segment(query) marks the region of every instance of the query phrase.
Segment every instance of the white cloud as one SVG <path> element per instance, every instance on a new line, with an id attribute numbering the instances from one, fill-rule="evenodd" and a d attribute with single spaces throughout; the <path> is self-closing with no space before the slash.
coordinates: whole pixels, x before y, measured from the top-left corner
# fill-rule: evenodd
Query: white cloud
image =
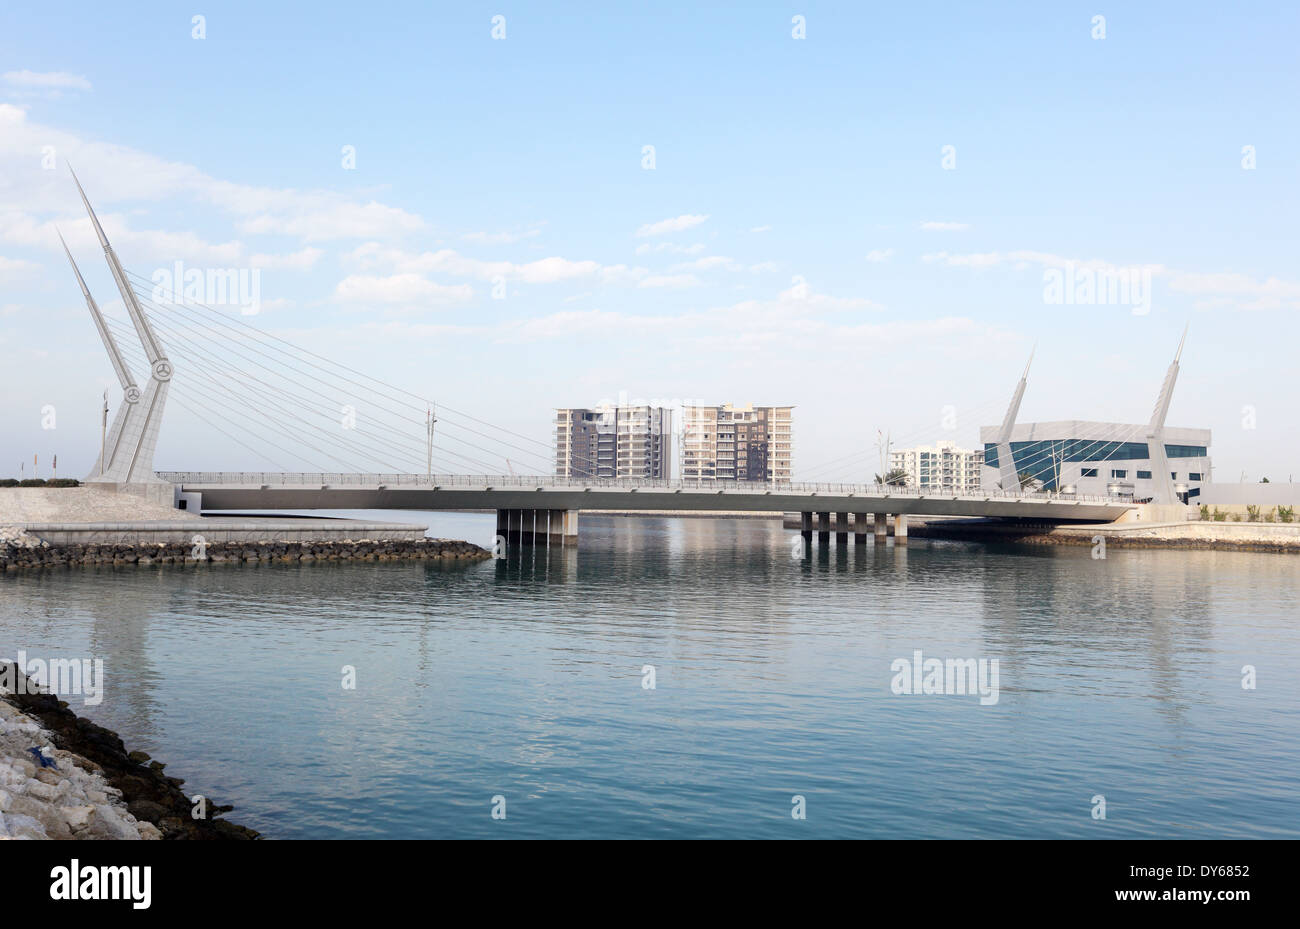
<path id="1" fill-rule="evenodd" d="M 239 224 L 239 230 L 245 235 L 260 235 L 277 234 L 295 236 L 305 241 L 396 236 L 418 231 L 424 228 L 424 220 L 399 208 L 391 207 L 372 201 L 366 204 L 342 202 L 330 197 L 314 203 L 315 198 L 303 198 L 291 211 L 276 213 L 263 213 L 250 217 Z"/>
<path id="2" fill-rule="evenodd" d="M 893 248 L 875 249 L 867 253 L 866 258 L 867 262 L 878 263 L 885 262 L 892 258 L 895 253 Z"/>
<path id="3" fill-rule="evenodd" d="M 969 224 L 960 222 L 924 221 L 920 225 L 921 229 L 929 231 L 961 231 L 969 228 Z"/>
<path id="4" fill-rule="evenodd" d="M 1248 310 L 1300 309 L 1300 282 L 1287 281 L 1272 277 L 1259 281 L 1240 273 L 1216 273 L 1172 272 L 1169 283 L 1170 290 L 1202 297 L 1197 304 L 1205 308 L 1226 307 Z"/>
<path id="5" fill-rule="evenodd" d="M 0 78 L 8 85 L 21 88 L 44 90 L 77 90 L 90 91 L 92 87 L 91 82 L 84 77 L 66 72 L 34 72 L 27 70 L 5 72 Z"/>
<path id="6" fill-rule="evenodd" d="M 650 237 L 683 231 L 702 224 L 709 219 L 709 215 L 691 214 L 683 214 L 683 215 L 653 223 L 645 224 L 638 228 L 635 234 L 638 237 Z"/>
<path id="7" fill-rule="evenodd" d="M 751 233 L 761 233 L 769 231 L 773 228 L 771 225 L 759 225 L 761 226 L 752 227 L 750 230 Z"/>
<path id="8" fill-rule="evenodd" d="M 446 249 L 431 252 L 413 253 L 385 246 L 377 242 L 369 242 L 353 250 L 347 257 L 363 270 L 382 268 L 415 274 L 436 273 L 457 277 L 490 280 L 499 277 L 535 284 L 544 284 L 599 276 L 604 281 L 633 280 L 645 276 L 646 270 L 621 265 L 605 266 L 591 260 L 576 261 L 554 256 L 525 263 L 505 261 L 486 261 L 465 256 L 454 250 Z"/>
<path id="9" fill-rule="evenodd" d="M 306 241 L 355 238 L 397 238 L 426 227 L 422 217 L 375 201 L 361 202 L 336 191 L 262 187 L 217 180 L 189 164 L 170 161 L 122 145 L 85 139 L 73 133 L 31 122 L 22 107 L 0 103 L 0 176 L 11 182 L 0 188 L 0 212 L 39 215 L 83 215 L 79 199 L 63 168 L 69 163 L 76 165 L 80 179 L 105 224 L 114 204 L 169 203 L 186 196 L 237 217 L 243 234 L 288 234 Z M 58 160 L 60 171 L 43 170 L 39 153 L 51 149 Z M 44 243 L 57 250 L 57 239 L 52 237 Z M 126 230 L 127 224 L 119 218 L 119 229 Z"/>
<path id="10" fill-rule="evenodd" d="M 285 255 L 267 254 L 255 254 L 250 256 L 249 261 L 250 266 L 254 268 L 280 270 L 309 270 L 314 267 L 317 262 L 324 253 L 321 249 L 308 247 L 298 251 Z"/>
<path id="11" fill-rule="evenodd" d="M 40 266 L 32 262 L 19 259 L 10 259 L 0 255 L 0 281 L 5 281 L 33 273 L 40 270 Z"/>
<path id="12" fill-rule="evenodd" d="M 677 289 L 701 285 L 701 281 L 693 274 L 677 274 L 675 275 L 651 275 L 644 278 L 637 284 L 640 288 L 673 288 Z"/>
<path id="13" fill-rule="evenodd" d="M 673 254 L 681 254 L 685 255 L 698 254 L 705 250 L 706 246 L 702 242 L 686 246 L 665 242 L 658 243 L 643 243 L 637 246 L 635 253 L 640 256 L 653 253 L 666 252 Z"/>
<path id="14" fill-rule="evenodd" d="M 335 290 L 335 298 L 343 302 L 356 303 L 417 304 L 449 304 L 467 301 L 473 297 L 473 288 L 469 285 L 459 285 L 449 286 L 436 284 L 417 274 L 405 273 L 385 277 L 366 275 L 351 275 L 340 281 Z"/>
<path id="15" fill-rule="evenodd" d="M 542 231 L 538 228 L 532 228 L 521 232 L 500 232 L 496 233 L 476 232 L 466 233 L 461 236 L 463 240 L 479 244 L 491 245 L 508 244 L 514 244 L 525 239 L 537 237 Z"/>
<path id="16" fill-rule="evenodd" d="M 675 272 L 690 271 L 707 271 L 721 268 L 734 271 L 741 270 L 741 266 L 731 259 L 723 256 L 708 256 L 674 265 L 670 270 Z"/>

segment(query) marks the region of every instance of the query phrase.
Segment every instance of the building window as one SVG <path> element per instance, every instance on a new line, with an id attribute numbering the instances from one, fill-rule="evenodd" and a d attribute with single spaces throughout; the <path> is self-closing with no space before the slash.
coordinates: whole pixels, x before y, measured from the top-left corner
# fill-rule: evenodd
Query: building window
<path id="1" fill-rule="evenodd" d="M 1127 470 L 1123 469 L 1111 469 L 1111 475 L 1112 479 L 1127 479 Z"/>
<path id="2" fill-rule="evenodd" d="M 1152 477 L 1152 472 L 1148 470 L 1137 470 L 1136 475 L 1137 479 L 1144 480 L 1150 480 Z"/>
<path id="3" fill-rule="evenodd" d="M 1175 472 L 1171 472 L 1171 479 L 1176 480 L 1177 480 L 1177 473 Z"/>
<path id="4" fill-rule="evenodd" d="M 1202 472 L 1189 472 L 1189 480 L 1196 481 L 1202 481 Z"/>
<path id="5" fill-rule="evenodd" d="M 1093 478 L 1097 477 L 1097 468 L 1082 468 L 1080 474 L 1081 477 L 1089 477 Z"/>

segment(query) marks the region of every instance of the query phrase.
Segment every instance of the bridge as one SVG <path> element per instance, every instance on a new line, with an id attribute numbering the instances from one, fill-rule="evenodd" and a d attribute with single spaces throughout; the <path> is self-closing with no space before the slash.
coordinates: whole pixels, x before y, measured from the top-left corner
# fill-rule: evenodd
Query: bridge
<path id="1" fill-rule="evenodd" d="M 834 528 L 841 542 L 846 541 L 851 517 L 856 541 L 865 542 L 869 513 L 871 530 L 879 539 L 888 532 L 887 517 L 893 517 L 896 540 L 906 538 L 908 515 L 990 517 L 1056 522 L 1112 522 L 1132 508 L 1130 503 L 1109 498 L 992 491 L 969 494 L 938 494 L 920 489 L 877 484 L 795 483 L 776 485 L 735 482 L 601 480 L 519 476 L 501 476 L 252 472 L 159 472 L 159 477 L 175 485 L 190 507 L 210 511 L 342 509 L 496 510 L 498 534 L 509 544 L 563 544 L 577 539 L 577 511 L 747 512 L 801 513 L 803 537 L 811 540 L 815 517 L 819 536 L 825 540 Z"/>
<path id="2" fill-rule="evenodd" d="M 1131 499 L 992 489 L 956 494 L 884 484 L 663 481 L 449 473 L 433 473 L 435 447 L 441 459 L 477 464 L 502 452 L 482 446 L 483 439 L 543 460 L 554 460 L 546 443 L 503 430 L 486 433 L 475 427 L 492 425 L 432 402 L 303 349 L 202 304 L 149 295 L 147 282 L 123 268 L 74 173 L 73 178 L 129 316 L 130 327 L 103 315 L 65 243 L 64 248 L 89 311 L 122 388 L 122 401 L 111 429 L 106 426 L 100 455 L 86 482 L 196 511 L 350 509 L 495 510 L 499 534 L 510 544 L 570 544 L 577 538 L 579 511 L 740 512 L 801 513 L 803 537 L 836 535 L 845 542 L 851 524 L 858 543 L 870 532 L 882 538 L 892 517 L 897 540 L 905 539 L 908 516 L 990 517 L 1055 523 L 1115 521 L 1134 508 Z M 352 471 L 154 472 L 153 459 L 169 391 L 185 381 L 191 367 L 201 409 L 186 407 L 232 441 L 270 460 L 272 454 L 340 462 L 420 461 L 425 473 Z M 336 411 L 358 409 L 339 400 L 365 396 L 374 426 L 337 428 Z M 998 446 L 1007 449 L 1029 368 L 1025 370 L 1006 415 Z M 185 350 L 188 364 L 175 369 L 158 331 Z M 455 430 L 449 438 L 461 447 L 434 446 L 435 422 Z M 1002 457 L 1003 487 L 1020 488 L 1007 453 Z M 143 391 L 131 370 L 139 364 L 149 371 Z M 1162 394 L 1165 408 L 1177 369 L 1176 358 Z M 249 446 L 258 428 L 266 429 L 262 451 Z M 427 444 L 414 439 L 412 423 L 427 430 Z M 1150 427 L 1157 440 L 1164 421 L 1161 415 Z M 249 385 L 256 385 L 257 399 L 248 397 Z M 297 450 L 279 443 L 297 440 Z"/>

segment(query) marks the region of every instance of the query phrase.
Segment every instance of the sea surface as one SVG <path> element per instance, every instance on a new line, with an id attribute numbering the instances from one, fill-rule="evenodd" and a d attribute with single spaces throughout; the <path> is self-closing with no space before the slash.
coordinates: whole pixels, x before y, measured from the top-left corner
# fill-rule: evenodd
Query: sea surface
<path id="1" fill-rule="evenodd" d="M 99 706 L 67 694 L 70 705 L 164 762 L 189 790 L 237 807 L 228 817 L 274 838 L 607 837 L 956 837 L 1300 837 L 1300 558 L 1275 554 L 1115 550 L 1099 560 L 1088 547 L 1038 547 L 924 540 L 798 552 L 798 534 L 767 520 L 584 517 L 577 549 L 511 551 L 506 558 L 467 564 L 392 563 L 103 567 L 0 575 L 0 656 L 102 658 L 107 688 Z M 902 693 L 896 661 L 910 661 L 929 658 L 998 660 L 996 703 L 972 693 Z M 383 512 L 347 515 L 428 522 L 431 534 L 492 545 L 493 515 Z"/>

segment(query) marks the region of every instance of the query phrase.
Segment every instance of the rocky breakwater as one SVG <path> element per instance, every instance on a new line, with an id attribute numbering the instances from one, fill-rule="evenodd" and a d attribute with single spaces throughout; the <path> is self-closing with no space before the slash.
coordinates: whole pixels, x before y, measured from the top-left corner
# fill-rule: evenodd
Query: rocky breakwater
<path id="1" fill-rule="evenodd" d="M 0 529 L 0 569 L 11 571 L 28 568 L 86 565 L 233 563 L 307 563 L 320 561 L 476 560 L 490 558 L 491 552 L 466 541 L 425 538 L 418 539 L 299 541 L 243 541 L 171 543 L 143 542 L 52 545 L 22 530 Z"/>
<path id="2" fill-rule="evenodd" d="M 30 684 L 11 693 L 0 691 L 0 839 L 256 839 L 259 833 L 215 817 L 233 808 L 215 805 L 209 798 L 198 805 L 181 790 L 182 779 L 163 775 L 164 765 L 139 752 L 128 752 L 118 735 L 74 714 L 64 702 L 47 693 L 34 693 Z M 19 673 L 7 662 L 6 673 Z"/>

